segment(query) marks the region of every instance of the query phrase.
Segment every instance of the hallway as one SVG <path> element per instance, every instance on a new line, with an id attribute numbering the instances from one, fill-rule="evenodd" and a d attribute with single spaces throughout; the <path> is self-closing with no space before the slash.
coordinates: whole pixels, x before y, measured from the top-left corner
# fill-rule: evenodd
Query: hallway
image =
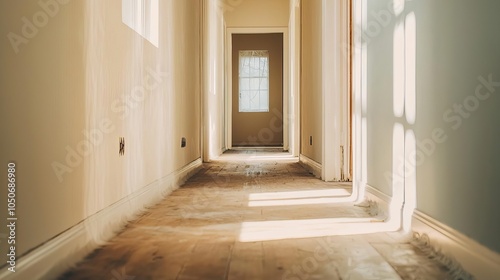
<path id="1" fill-rule="evenodd" d="M 456 279 L 462 268 L 478 280 L 500 280 L 500 187 L 500 51 L 500 0 L 467 1 L 349 0 L 21 0 L 1 1 L 0 80 L 0 176 L 5 185 L 0 191 L 3 208 L 0 212 L 0 280 L 35 279 L 367 279 Z M 279 38 L 268 46 L 238 42 L 239 37 L 269 36 Z M 277 150 L 233 150 L 254 145 L 283 148 L 287 153 Z M 443 266 L 428 260 L 439 259 Z"/>
<path id="2" fill-rule="evenodd" d="M 370 207 L 359 207 L 350 202 L 350 184 L 325 182 L 313 177 L 292 157 L 285 153 L 274 150 L 228 151 L 217 160 L 203 165 L 202 169 L 183 186 L 167 197 L 160 203 L 146 210 L 105 246 L 95 251 L 74 269 L 59 279 L 274 279 L 452 279 L 442 264 L 432 261 L 413 245 L 405 234 L 392 232 L 382 233 L 378 225 L 383 225 L 381 218 L 370 214 Z M 372 224 L 375 233 L 359 235 L 359 229 L 368 230 Z"/>

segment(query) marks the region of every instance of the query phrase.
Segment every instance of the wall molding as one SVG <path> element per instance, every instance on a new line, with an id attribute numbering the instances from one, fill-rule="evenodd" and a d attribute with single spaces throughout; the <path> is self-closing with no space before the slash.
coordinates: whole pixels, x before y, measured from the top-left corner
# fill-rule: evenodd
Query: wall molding
<path id="1" fill-rule="evenodd" d="M 500 254 L 493 251 L 475 241 L 454 229 L 415 209 L 412 221 L 412 230 L 417 233 L 422 234 L 427 234 L 432 245 L 441 250 L 445 254 L 452 256 L 456 261 L 460 263 L 465 270 L 473 275 L 477 279 L 494 279 L 500 276 Z"/>
<path id="2" fill-rule="evenodd" d="M 367 184 L 366 183 L 365 195 L 367 199 L 372 201 L 376 203 L 378 210 L 378 215 L 381 216 L 385 217 L 389 217 L 390 212 L 389 209 L 391 202 L 392 198 L 379 190 Z"/>
<path id="3" fill-rule="evenodd" d="M 328 0 L 322 0 L 321 29 L 322 73 L 321 97 L 322 103 L 322 158 L 321 160 L 323 167 L 321 178 L 325 181 L 344 181 L 351 178 L 350 169 L 350 154 L 351 150 L 350 143 L 351 134 L 350 127 L 350 107 L 349 103 L 350 97 L 349 82 L 349 58 L 350 54 L 345 51 L 349 49 L 344 46 L 350 46 L 349 35 L 350 31 L 349 20 L 348 0 L 342 0 L 332 1 Z M 345 149 L 344 153 L 341 149 Z"/>
<path id="4" fill-rule="evenodd" d="M 500 254 L 493 251 L 475 241 L 456 230 L 429 216 L 417 210 L 414 210 L 411 226 L 411 230 L 415 233 L 428 236 L 432 247 L 438 249 L 441 253 L 454 259 L 469 273 L 473 275 L 476 279 L 494 279 L 500 275 Z M 391 197 L 383 193 L 372 186 L 366 185 L 366 199 L 376 202 L 380 215 L 386 216 L 390 213 L 389 208 L 391 204 Z"/>
<path id="5" fill-rule="evenodd" d="M 321 178 L 322 172 L 322 166 L 321 164 L 302 154 L 300 154 L 299 157 L 299 163 L 308 171 L 318 178 Z"/>
<path id="6" fill-rule="evenodd" d="M 226 61 L 225 66 L 225 70 L 227 77 L 232 77 L 232 34 L 258 34 L 279 33 L 283 33 L 283 110 L 283 147 L 286 151 L 290 149 L 290 134 L 289 136 L 290 126 L 295 123 L 290 123 L 290 117 L 286 116 L 296 116 L 295 108 L 290 106 L 289 100 L 292 98 L 289 91 L 290 80 L 289 73 L 290 66 L 289 65 L 290 50 L 289 39 L 289 26 L 258 27 L 238 27 L 233 26 L 225 28 L 225 44 L 226 52 L 225 57 Z M 226 87 L 225 94 L 226 101 L 225 108 L 225 133 L 226 149 L 232 149 L 232 78 L 228 78 L 225 83 Z M 300 121 L 296 118 L 292 118 L 292 121 L 296 123 Z"/>
<path id="7" fill-rule="evenodd" d="M 17 260 L 15 273 L 8 271 L 6 266 L 0 272 L 0 279 L 55 279 L 85 257 L 95 249 L 111 238 L 129 221 L 133 219 L 148 206 L 155 204 L 175 190 L 202 167 L 202 159 L 197 159 L 184 167 L 146 186 L 98 212 L 31 251 Z"/>

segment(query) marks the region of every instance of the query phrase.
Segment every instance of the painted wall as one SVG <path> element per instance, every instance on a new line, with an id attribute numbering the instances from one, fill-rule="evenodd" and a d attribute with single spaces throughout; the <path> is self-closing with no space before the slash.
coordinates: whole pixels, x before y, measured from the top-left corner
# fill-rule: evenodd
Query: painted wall
<path id="1" fill-rule="evenodd" d="M 19 51 L 16 55 L 7 36 L 1 38 L 0 121 L 2 131 L 0 157 L 3 167 L 10 160 L 16 161 L 18 182 L 17 193 L 17 256 L 23 254 L 101 210 L 133 193 L 153 187 L 156 182 L 200 157 L 200 24 L 201 2 L 197 0 L 182 1 L 172 0 L 160 1 L 159 49 L 122 23 L 120 0 L 86 0 L 54 5 L 46 23 L 42 24 L 44 9 L 35 1 L 0 2 L 0 33 L 6 35 L 12 32 L 22 35 L 25 30 L 27 43 L 19 45 Z M 38 22 L 37 32 L 31 25 L 25 27 L 24 17 L 33 22 L 33 15 Z M 125 138 L 125 155 L 119 156 L 119 137 Z M 181 137 L 187 138 L 187 148 L 180 148 Z M 7 197 L 6 188 L 1 188 L 0 197 Z M 6 178 L 6 168 L 1 168 L 0 177 Z M 1 239 L 1 251 L 6 252 L 6 243 Z M 0 219 L 6 220 L 6 211 L 0 211 Z M 7 233 L 4 226 L 0 233 Z M 87 228 L 93 230 L 90 223 Z"/>
<path id="2" fill-rule="evenodd" d="M 368 52 L 367 103 L 368 151 L 368 184 L 391 196 L 397 178 L 407 179 L 413 175 L 392 169 L 394 165 L 400 166 L 401 159 L 407 158 L 402 168 L 415 172 L 417 209 L 474 239 L 495 251 L 500 253 L 500 213 L 497 208 L 500 195 L 500 128 L 498 124 L 500 101 L 500 63 L 500 36 L 496 28 L 500 23 L 497 12 L 500 8 L 500 1 L 489 1 L 443 0 L 403 1 L 407 6 L 396 16 L 388 6 L 392 1 L 386 0 L 369 0 L 366 20 L 369 29 L 363 33 Z M 411 90 L 405 76 L 412 68 L 416 71 L 415 102 L 412 101 Z M 411 61 L 403 54 L 403 60 L 398 59 L 401 46 L 408 51 L 416 47 L 416 66 L 409 65 Z M 416 28 L 416 42 L 407 41 L 412 35 L 407 23 L 413 12 L 415 16 Z M 397 88 L 403 80 L 403 93 Z M 397 24 L 403 24 L 402 33 L 398 29 Z M 414 134 L 417 143 L 411 142 Z"/>
<path id="3" fill-rule="evenodd" d="M 289 0 L 221 0 L 221 6 L 225 13 L 225 20 L 228 27 L 283 27 L 288 26 L 289 18 Z"/>
<path id="4" fill-rule="evenodd" d="M 204 0 L 204 37 L 203 46 L 204 50 L 203 65 L 203 93 L 204 105 L 203 109 L 204 141 L 204 154 L 203 161 L 209 161 L 218 157 L 226 147 L 225 138 L 225 118 L 224 114 L 225 106 L 224 98 L 225 82 L 224 70 L 225 66 L 225 27 L 224 14 L 227 12 L 224 7 L 222 0 Z"/>
<path id="5" fill-rule="evenodd" d="M 47 21 L 34 23 L 33 16 L 43 10 L 35 1 L 18 1 L 10 3 L 3 0 L 0 4 L 1 55 L 0 96 L 0 125 L 2 133 L 0 140 L 1 178 L 6 178 L 6 166 L 9 161 L 14 161 L 17 166 L 16 216 L 20 219 L 16 222 L 16 250 L 17 256 L 58 234 L 80 221 L 84 215 L 84 210 L 81 206 L 85 180 L 84 165 L 78 162 L 78 157 L 71 157 L 72 172 L 60 183 L 51 166 L 55 160 L 63 161 L 68 154 L 66 147 L 76 150 L 76 145 L 83 137 L 81 132 L 85 127 L 86 122 L 85 109 L 85 69 L 83 40 L 84 36 L 84 2 L 78 1 L 69 4 L 56 6 L 60 11 L 53 17 L 46 16 Z M 7 239 L 1 239 L 0 248 L 1 252 L 7 252 Z M 7 208 L 0 210 L 0 219 L 6 222 Z M 7 196 L 7 188 L 0 188 L 0 195 L 3 201 Z M 8 234 L 6 226 L 1 226 L 0 233 L 4 235 Z M 2 254 L 0 258 L 2 265 L 5 264 L 6 255 Z M 7 37 L 8 33 L 13 42 Z"/>
<path id="6" fill-rule="evenodd" d="M 232 146 L 283 146 L 283 55 L 283 34 L 279 33 L 272 33 L 268 34 L 232 34 L 232 95 Z M 239 51 L 244 50 L 269 50 L 269 112 L 239 112 Z"/>
<path id="7" fill-rule="evenodd" d="M 301 34 L 300 25 L 301 27 L 300 8 L 299 1 L 294 0 L 290 0 L 290 16 L 289 25 L 290 65 L 290 87 L 289 85 L 290 95 L 289 103 L 294 113 L 290 113 L 291 126 L 290 127 L 290 152 L 295 156 L 300 156 L 300 106 L 300 58 Z"/>
<path id="8" fill-rule="evenodd" d="M 301 49 L 302 53 L 301 64 L 301 79 L 300 83 L 301 91 L 301 154 L 302 154 L 319 163 L 322 162 L 322 82 L 322 0 L 312 0 L 310 1 L 302 1 L 302 10 Z M 310 135 L 313 139 L 313 143 L 310 146 Z"/>

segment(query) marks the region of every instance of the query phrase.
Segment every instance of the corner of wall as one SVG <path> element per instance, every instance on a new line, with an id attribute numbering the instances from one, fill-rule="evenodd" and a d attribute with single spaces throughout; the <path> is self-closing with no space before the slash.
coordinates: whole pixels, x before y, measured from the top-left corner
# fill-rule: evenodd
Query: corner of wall
<path id="1" fill-rule="evenodd" d="M 302 154 L 300 154 L 299 159 L 299 163 L 308 171 L 316 177 L 319 178 L 321 178 L 322 166 L 321 164 L 317 162 Z"/>
<path id="2" fill-rule="evenodd" d="M 23 268 L 13 273 L 5 268 L 0 271 L 0 279 L 55 279 L 98 247 L 103 245 L 110 239 L 128 222 L 137 217 L 145 208 L 158 202 L 184 183 L 201 168 L 202 162 L 200 158 L 165 177 L 160 179 L 113 204 L 93 215 L 49 241 L 18 259 L 17 267 Z"/>
<path id="3" fill-rule="evenodd" d="M 449 256 L 453 261 L 457 261 L 467 272 L 471 274 L 477 279 L 497 279 L 500 275 L 500 254 L 496 253 L 454 229 L 417 210 L 416 209 L 412 219 L 412 231 L 418 235 L 427 237 L 431 246 L 444 255 Z"/>
<path id="4" fill-rule="evenodd" d="M 455 263 L 460 266 L 468 273 L 472 274 L 477 279 L 493 279 L 500 275 L 500 254 L 496 253 L 454 229 L 417 210 L 415 210 L 411 219 L 411 230 L 414 235 L 424 237 L 429 240 L 427 245 L 452 264 Z M 366 198 L 376 203 L 379 211 L 378 215 L 388 217 L 390 214 L 391 197 L 383 193 L 371 186 L 367 185 L 366 190 Z"/>

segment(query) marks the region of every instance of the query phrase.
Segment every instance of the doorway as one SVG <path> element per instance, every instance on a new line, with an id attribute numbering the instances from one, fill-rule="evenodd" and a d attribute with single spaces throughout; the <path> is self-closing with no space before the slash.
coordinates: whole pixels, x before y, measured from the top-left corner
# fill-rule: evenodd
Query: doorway
<path id="1" fill-rule="evenodd" d="M 231 130 L 232 147 L 247 147 L 264 146 L 283 147 L 284 130 L 283 115 L 283 33 L 267 33 L 265 34 L 232 34 L 231 39 L 232 50 L 231 54 L 232 74 Z"/>

